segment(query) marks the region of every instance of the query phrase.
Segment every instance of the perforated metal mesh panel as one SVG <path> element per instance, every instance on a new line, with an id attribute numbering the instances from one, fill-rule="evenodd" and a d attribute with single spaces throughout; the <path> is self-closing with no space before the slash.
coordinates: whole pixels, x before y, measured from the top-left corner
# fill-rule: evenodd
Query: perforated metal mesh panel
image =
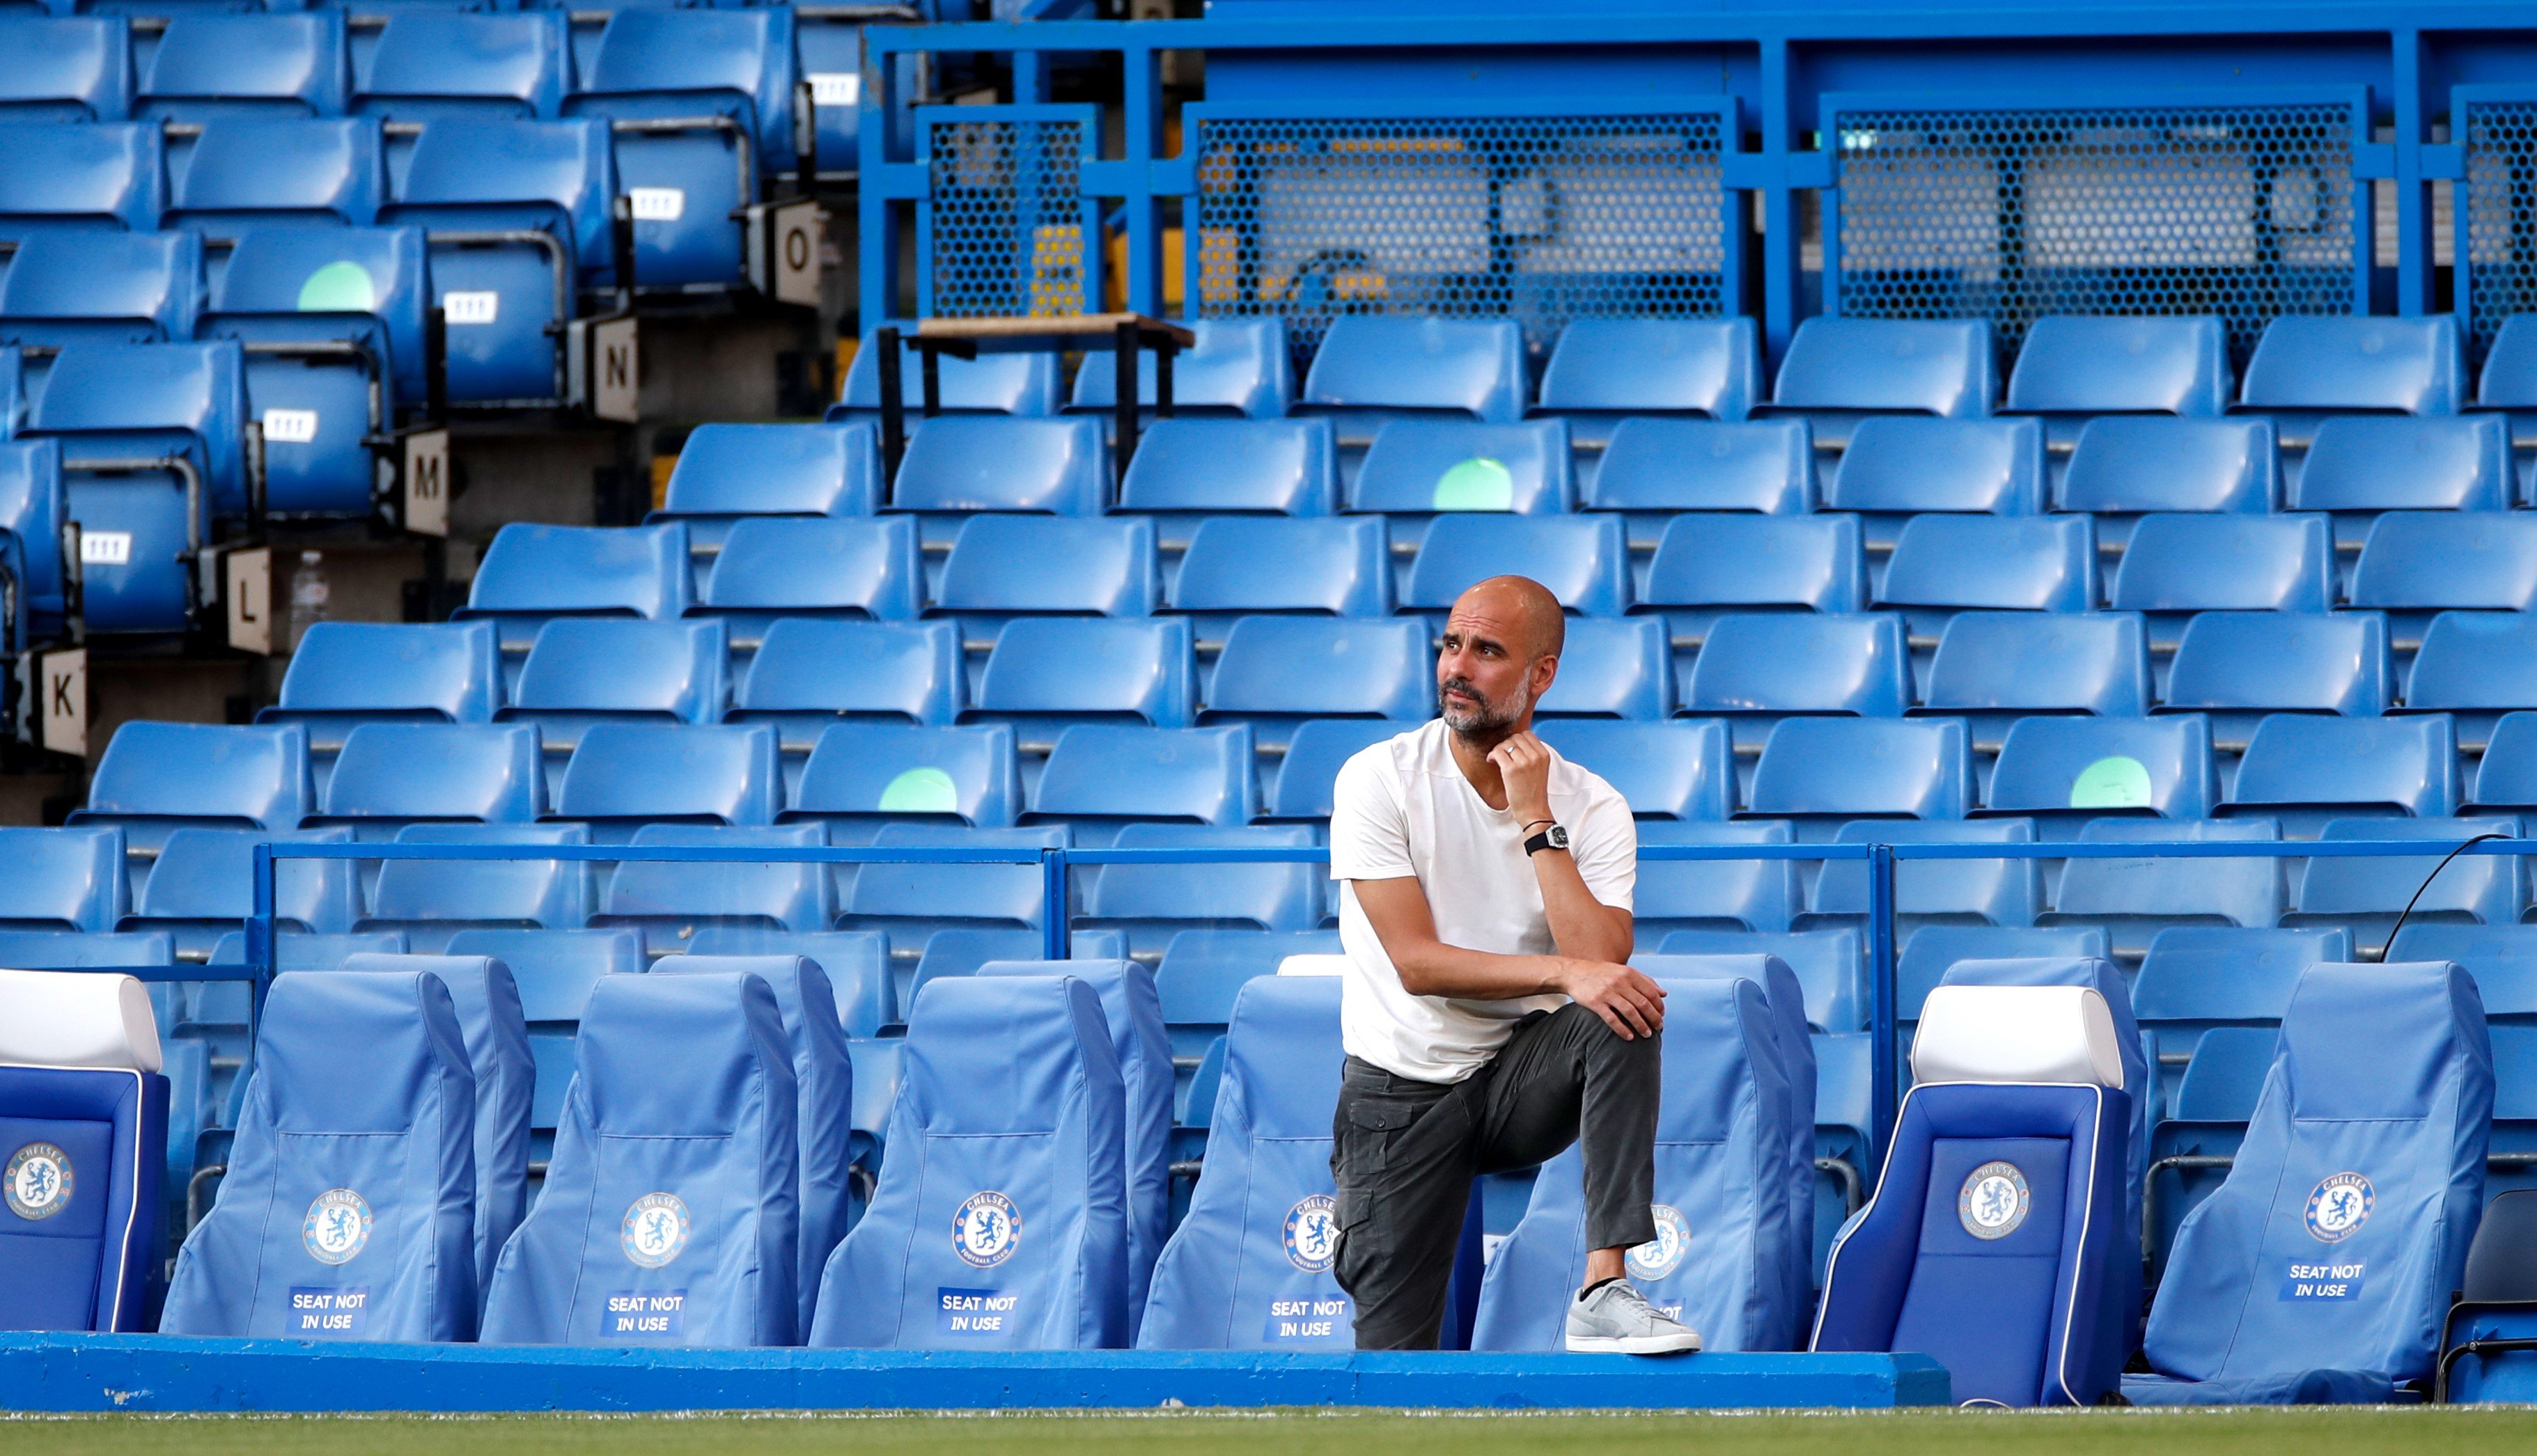
<path id="1" fill-rule="evenodd" d="M 2368 239 L 2352 174 L 2352 108 L 2341 103 L 2160 106 L 2117 109 L 1841 111 L 1838 115 L 1838 300 L 1843 315 L 1891 318 L 1990 317 L 2007 360 L 2035 318 L 2056 314 L 2220 315 L 2242 364 L 2267 320 L 2281 314 L 2349 314 Z"/>
<path id="2" fill-rule="evenodd" d="M 1565 320 L 1580 316 L 1713 316 L 1730 307 L 1719 115 L 1670 115 L 1415 118 L 1249 118 L 1206 115 L 1198 124 L 1196 298 L 1204 317 L 1283 316 L 1301 363 L 1334 316 L 1359 312 L 1516 317 L 1534 346 L 1547 346 Z"/>
<path id="3" fill-rule="evenodd" d="M 2537 311 L 2537 99 L 2525 101 L 2470 103 L 2466 109 L 2466 183 L 2464 192 L 2468 315 L 2467 325 L 2473 351 L 2479 359 L 2509 315 Z"/>
<path id="4" fill-rule="evenodd" d="M 1075 120 L 927 118 L 930 250 L 922 311 L 937 316 L 1056 315 L 1091 310 L 1080 173 L 1085 127 Z"/>

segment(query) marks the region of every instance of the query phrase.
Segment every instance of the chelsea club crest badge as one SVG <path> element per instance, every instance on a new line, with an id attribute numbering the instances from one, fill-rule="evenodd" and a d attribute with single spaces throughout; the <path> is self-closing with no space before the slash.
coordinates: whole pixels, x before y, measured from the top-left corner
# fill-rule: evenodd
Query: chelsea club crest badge
<path id="1" fill-rule="evenodd" d="M 1293 1206 L 1283 1223 L 1281 1234 L 1285 1255 L 1294 1267 L 1304 1273 L 1322 1273 L 1332 1268 L 1335 1255 L 1336 1230 L 1334 1201 L 1330 1195 L 1309 1195 Z"/>
<path id="2" fill-rule="evenodd" d="M 1016 1245 L 1021 1222 L 1012 1203 L 1001 1192 L 981 1191 L 964 1200 L 953 1214 L 952 1240 L 955 1252 L 966 1264 L 983 1269 L 1000 1264 L 1011 1255 Z"/>
<path id="3" fill-rule="evenodd" d="M 358 1192 L 346 1188 L 334 1188 L 320 1194 L 309 1206 L 303 1222 L 302 1243 L 312 1258 L 325 1265 L 343 1265 L 360 1253 L 373 1228 L 372 1211 Z"/>
<path id="4" fill-rule="evenodd" d="M 688 1240 L 692 1222 L 683 1201 L 667 1192 L 655 1192 L 641 1196 L 628 1206 L 622 1225 L 621 1245 L 626 1258 L 638 1267 L 649 1269 L 662 1268 L 678 1257 Z"/>
<path id="5" fill-rule="evenodd" d="M 1663 1278 L 1680 1266 L 1687 1252 L 1690 1233 L 1687 1219 L 1670 1205 L 1655 1204 L 1650 1207 L 1656 1230 L 1655 1238 L 1630 1249 L 1625 1257 L 1628 1271 L 1635 1278 L 1652 1281 Z"/>
<path id="6" fill-rule="evenodd" d="M 73 1192 L 73 1171 L 70 1158 L 61 1148 L 48 1142 L 38 1141 L 22 1146 L 7 1162 L 5 1175 L 5 1199 L 10 1211 L 29 1221 L 43 1221 L 61 1213 L 68 1205 Z"/>
<path id="7" fill-rule="evenodd" d="M 1960 1224 L 1973 1236 L 1987 1241 L 2006 1237 L 2023 1224 L 2032 1208 L 2031 1188 L 2019 1168 L 2005 1161 L 1992 1161 L 1974 1169 L 1961 1186 L 1958 1200 Z"/>
<path id="8" fill-rule="evenodd" d="M 2374 1190 L 2366 1175 L 2346 1171 L 2323 1178 L 2309 1197 L 2305 1210 L 2305 1223 L 2309 1234 L 2320 1242 L 2335 1243 L 2349 1237 L 2365 1225 L 2374 1206 Z"/>

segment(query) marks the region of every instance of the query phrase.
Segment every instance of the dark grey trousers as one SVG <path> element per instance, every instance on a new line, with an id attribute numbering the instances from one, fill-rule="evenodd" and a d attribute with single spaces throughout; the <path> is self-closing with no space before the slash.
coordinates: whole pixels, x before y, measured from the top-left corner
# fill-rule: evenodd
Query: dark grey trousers
<path id="1" fill-rule="evenodd" d="M 1574 1004 L 1526 1016 L 1494 1058 L 1459 1084 L 1436 1084 L 1399 1077 L 1352 1056 L 1346 1060 L 1334 1117 L 1333 1158 L 1338 1232 L 1334 1276 L 1355 1302 L 1355 1342 L 1358 1349 L 1432 1349 L 1437 1346 L 1454 1257 L 1474 1176 L 1540 1164 L 1583 1138 L 1588 1248 L 1632 1246 L 1652 1239 L 1653 1152 L 1660 1088 L 1660 1038 L 1620 1039 L 1593 1010 Z"/>

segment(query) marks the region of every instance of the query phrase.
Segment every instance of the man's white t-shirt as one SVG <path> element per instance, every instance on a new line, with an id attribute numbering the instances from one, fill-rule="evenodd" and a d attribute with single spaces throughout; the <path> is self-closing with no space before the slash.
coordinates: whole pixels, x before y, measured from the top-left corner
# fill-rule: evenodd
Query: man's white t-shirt
<path id="1" fill-rule="evenodd" d="M 1403 1078 L 1436 1083 L 1458 1083 L 1496 1053 L 1524 1014 L 1564 1004 L 1557 993 L 1495 1001 L 1416 995 L 1408 993 L 1347 882 L 1415 876 L 1425 893 L 1439 940 L 1452 946 L 1500 954 L 1556 955 L 1539 886 L 1516 814 L 1487 806 L 1451 756 L 1451 728 L 1440 719 L 1354 754 L 1337 773 L 1330 831 L 1332 875 L 1339 884 L 1339 929 L 1348 964 L 1344 979 L 1342 1025 L 1345 1051 Z M 1629 910 L 1634 904 L 1636 837 L 1627 801 L 1603 780 L 1554 753 L 1548 780 L 1549 810 L 1570 833 L 1574 859 L 1590 892 L 1603 905 Z"/>

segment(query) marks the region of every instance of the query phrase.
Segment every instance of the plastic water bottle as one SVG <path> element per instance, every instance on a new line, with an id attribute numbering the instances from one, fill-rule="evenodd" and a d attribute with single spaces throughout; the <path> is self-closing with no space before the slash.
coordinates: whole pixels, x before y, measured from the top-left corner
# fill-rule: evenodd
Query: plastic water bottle
<path id="1" fill-rule="evenodd" d="M 290 646 L 294 652 L 310 626 L 327 618 L 330 591 L 320 550 L 302 550 L 291 580 L 289 605 Z"/>

